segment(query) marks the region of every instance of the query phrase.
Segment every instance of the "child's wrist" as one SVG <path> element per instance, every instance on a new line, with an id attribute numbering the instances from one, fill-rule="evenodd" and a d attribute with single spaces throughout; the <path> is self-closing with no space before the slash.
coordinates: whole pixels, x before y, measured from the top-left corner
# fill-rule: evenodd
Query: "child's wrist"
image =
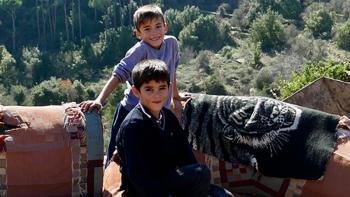
<path id="1" fill-rule="evenodd" d="M 181 96 L 179 95 L 174 95 L 173 98 L 175 100 L 181 100 Z"/>

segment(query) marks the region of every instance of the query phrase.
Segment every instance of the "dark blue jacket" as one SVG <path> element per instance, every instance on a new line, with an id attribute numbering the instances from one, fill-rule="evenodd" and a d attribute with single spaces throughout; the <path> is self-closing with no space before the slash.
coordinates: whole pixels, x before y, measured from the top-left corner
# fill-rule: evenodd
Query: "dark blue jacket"
<path id="1" fill-rule="evenodd" d="M 154 197 L 159 196 L 169 196 L 170 193 L 167 187 L 167 176 L 178 168 L 187 165 L 197 163 L 186 136 L 174 114 L 170 110 L 163 108 L 161 112 L 163 116 L 163 124 L 158 124 L 153 118 L 149 118 L 142 110 L 140 104 L 131 110 L 121 125 L 117 138 L 117 148 L 121 161 L 122 184 L 122 188 L 127 190 L 135 196 L 150 196 Z"/>

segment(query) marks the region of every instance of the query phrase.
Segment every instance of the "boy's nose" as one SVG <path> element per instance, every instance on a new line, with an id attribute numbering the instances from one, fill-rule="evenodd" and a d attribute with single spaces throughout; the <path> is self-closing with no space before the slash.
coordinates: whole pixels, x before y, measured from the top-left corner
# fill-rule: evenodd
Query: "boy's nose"
<path id="1" fill-rule="evenodd" d="M 162 91 L 156 91 L 154 94 L 154 96 L 159 97 L 163 96 L 162 95 Z"/>
<path id="2" fill-rule="evenodd" d="M 156 30 L 154 31 L 153 31 L 151 35 L 153 36 L 157 36 L 159 34 Z"/>

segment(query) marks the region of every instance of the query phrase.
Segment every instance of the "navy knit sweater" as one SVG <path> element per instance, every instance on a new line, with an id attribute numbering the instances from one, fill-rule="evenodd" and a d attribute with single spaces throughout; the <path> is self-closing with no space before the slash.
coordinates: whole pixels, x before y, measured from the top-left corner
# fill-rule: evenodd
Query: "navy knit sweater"
<path id="1" fill-rule="evenodd" d="M 172 112 L 165 108 L 161 109 L 162 118 L 160 123 L 143 111 L 143 109 L 139 104 L 129 113 L 121 125 L 120 129 L 117 136 L 117 148 L 121 161 L 122 189 L 128 190 L 128 194 L 132 194 L 132 196 L 169 196 L 170 192 L 167 186 L 167 176 L 178 168 L 187 165 L 197 163 L 185 134 L 181 128 L 179 122 Z"/>

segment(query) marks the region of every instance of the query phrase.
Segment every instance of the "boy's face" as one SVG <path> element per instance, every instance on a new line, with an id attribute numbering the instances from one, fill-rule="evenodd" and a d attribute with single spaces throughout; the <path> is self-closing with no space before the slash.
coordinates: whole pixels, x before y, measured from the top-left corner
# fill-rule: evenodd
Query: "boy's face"
<path id="1" fill-rule="evenodd" d="M 154 48 L 159 49 L 163 41 L 165 33 L 166 34 L 168 30 L 168 26 L 164 23 L 161 17 L 160 17 L 144 21 L 140 26 L 138 30 L 136 30 L 136 34 L 137 38 L 142 40 Z"/>
<path id="2" fill-rule="evenodd" d="M 169 87 L 166 81 L 160 81 L 156 82 L 155 80 L 152 80 L 147 83 L 143 83 L 140 88 L 140 91 L 138 90 L 133 86 L 132 89 L 134 93 L 139 99 L 142 105 L 148 109 L 152 115 L 156 118 L 160 117 L 159 116 L 160 111 L 164 105 L 167 99 L 169 88 Z"/>

